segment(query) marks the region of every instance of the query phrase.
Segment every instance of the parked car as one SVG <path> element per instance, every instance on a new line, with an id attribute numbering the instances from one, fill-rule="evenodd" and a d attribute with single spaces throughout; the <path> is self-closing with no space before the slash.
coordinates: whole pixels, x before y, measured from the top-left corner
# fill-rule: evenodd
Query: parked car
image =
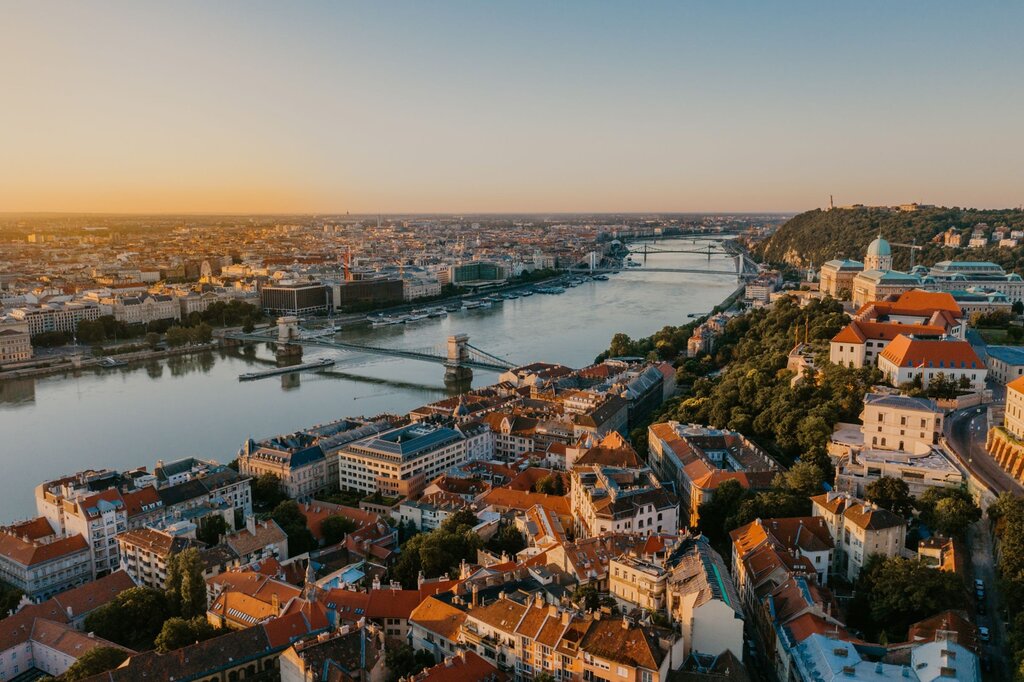
<path id="1" fill-rule="evenodd" d="M 985 590 L 985 585 L 983 580 L 978 578 L 976 578 L 974 582 L 974 583 L 976 590 L 983 591 Z"/>
<path id="2" fill-rule="evenodd" d="M 985 626 L 979 626 L 978 630 L 979 638 L 982 642 L 989 642 L 991 638 L 989 628 Z"/>

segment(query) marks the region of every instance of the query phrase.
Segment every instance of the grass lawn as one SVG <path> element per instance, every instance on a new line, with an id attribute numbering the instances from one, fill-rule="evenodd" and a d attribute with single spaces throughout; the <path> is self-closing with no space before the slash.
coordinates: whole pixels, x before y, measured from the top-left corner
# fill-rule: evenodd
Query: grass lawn
<path id="1" fill-rule="evenodd" d="M 1020 340 L 1013 340 L 1009 337 L 1005 328 L 977 328 L 978 332 L 987 343 L 997 345 L 1013 345 L 1015 346 L 1024 345 L 1024 339 Z"/>

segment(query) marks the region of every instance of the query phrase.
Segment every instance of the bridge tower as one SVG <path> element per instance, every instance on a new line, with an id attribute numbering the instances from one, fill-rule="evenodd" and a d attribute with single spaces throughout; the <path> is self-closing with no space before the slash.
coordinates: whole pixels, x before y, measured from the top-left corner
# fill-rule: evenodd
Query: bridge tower
<path id="1" fill-rule="evenodd" d="M 302 346 L 291 342 L 299 337 L 299 318 L 296 316 L 283 316 L 278 318 L 277 322 L 278 328 L 278 339 L 276 355 L 279 359 L 285 358 L 289 359 L 302 357 Z"/>
<path id="2" fill-rule="evenodd" d="M 472 369 L 464 364 L 469 360 L 468 335 L 459 333 L 448 337 L 447 346 L 447 358 L 444 363 L 445 369 L 445 384 L 469 383 L 473 377 Z"/>

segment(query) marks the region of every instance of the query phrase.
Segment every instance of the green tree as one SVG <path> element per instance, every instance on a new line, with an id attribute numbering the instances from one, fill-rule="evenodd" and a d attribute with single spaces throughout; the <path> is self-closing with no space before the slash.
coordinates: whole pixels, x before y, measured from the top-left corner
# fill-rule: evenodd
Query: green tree
<path id="1" fill-rule="evenodd" d="M 537 480 L 533 486 L 534 492 L 536 492 L 550 495 L 565 496 L 565 489 L 563 477 L 558 473 L 551 473 Z"/>
<path id="2" fill-rule="evenodd" d="M 18 606 L 24 594 L 22 590 L 4 581 L 0 581 L 0 618 L 5 617 Z"/>
<path id="3" fill-rule="evenodd" d="M 728 518 L 726 522 L 726 530 L 732 530 L 760 518 L 776 518 L 802 516 L 807 516 L 810 512 L 810 500 L 806 497 L 787 490 L 771 490 L 758 493 L 744 500 L 740 505 L 736 513 Z"/>
<path id="4" fill-rule="evenodd" d="M 227 523 L 221 515 L 211 515 L 202 520 L 200 527 L 196 534 L 197 538 L 209 545 L 216 545 L 221 541 L 222 537 L 228 534 L 230 530 Z"/>
<path id="5" fill-rule="evenodd" d="M 272 513 L 272 517 L 288 537 L 289 557 L 299 555 L 317 548 L 318 544 L 316 539 L 308 529 L 306 518 L 297 503 L 291 500 L 284 500 L 275 507 Z"/>
<path id="6" fill-rule="evenodd" d="M 392 576 L 410 588 L 415 587 L 420 572 L 427 578 L 439 577 L 446 574 L 456 578 L 461 561 L 475 562 L 478 550 L 483 547 L 483 542 L 473 529 L 478 522 L 474 513 L 467 509 L 462 509 L 448 516 L 437 529 L 428 533 L 416 534 L 406 542 L 392 571 Z"/>
<path id="7" fill-rule="evenodd" d="M 865 486 L 865 498 L 881 507 L 905 518 L 911 515 L 915 499 L 910 495 L 908 484 L 901 479 L 888 476 L 884 476 Z"/>
<path id="8" fill-rule="evenodd" d="M 204 322 L 192 328 L 189 333 L 189 341 L 194 344 L 198 344 L 209 343 L 212 339 L 212 327 L 208 324 Z"/>
<path id="9" fill-rule="evenodd" d="M 600 608 L 600 596 L 595 586 L 591 584 L 582 586 L 578 586 L 573 593 L 573 600 L 585 610 L 589 611 L 593 611 Z"/>
<path id="10" fill-rule="evenodd" d="M 274 474 L 270 473 L 263 473 L 252 480 L 251 487 L 254 506 L 258 509 L 263 510 L 273 509 L 281 502 L 286 499 L 282 491 L 280 478 Z"/>
<path id="11" fill-rule="evenodd" d="M 710 500 L 701 504 L 698 509 L 699 520 L 698 527 L 701 533 L 707 537 L 713 546 L 721 553 L 725 554 L 732 545 L 728 533 L 727 520 L 738 513 L 741 503 L 752 495 L 736 480 L 727 480 L 718 486 Z"/>
<path id="12" fill-rule="evenodd" d="M 966 596 L 960 576 L 933 568 L 917 560 L 900 557 L 883 557 L 875 555 L 865 562 L 855 587 L 855 597 L 850 609 L 851 624 L 867 633 L 871 641 L 879 641 L 871 638 L 884 636 L 888 642 L 905 641 L 908 629 L 911 624 L 944 610 L 961 608 L 966 605 Z"/>
<path id="13" fill-rule="evenodd" d="M 818 465 L 810 462 L 798 461 L 789 470 L 776 476 L 775 487 L 786 489 L 799 496 L 810 497 L 821 493 L 823 489 L 824 473 Z"/>
<path id="14" fill-rule="evenodd" d="M 211 624 L 202 616 L 197 616 L 190 619 L 186 619 L 178 617 L 173 617 L 164 622 L 160 632 L 155 639 L 155 647 L 158 652 L 165 653 L 199 642 L 204 641 L 218 635 L 220 631 Z"/>
<path id="15" fill-rule="evenodd" d="M 91 649 L 80 656 L 59 678 L 64 682 L 76 682 L 117 668 L 128 658 L 129 654 L 126 650 L 118 648 L 102 646 Z"/>
<path id="16" fill-rule="evenodd" d="M 170 347 L 181 347 L 191 342 L 191 334 L 187 328 L 179 326 L 172 326 L 166 333 L 165 337 L 167 345 Z"/>
<path id="17" fill-rule="evenodd" d="M 518 530 L 514 523 L 503 521 L 497 530 L 487 542 L 485 546 L 489 551 L 499 556 L 505 552 L 509 557 L 513 557 L 527 547 L 527 540 L 523 533 Z"/>
<path id="18" fill-rule="evenodd" d="M 150 332 L 145 335 L 145 342 L 149 348 L 155 350 L 158 346 L 160 342 L 160 334 L 154 332 Z"/>
<path id="19" fill-rule="evenodd" d="M 93 632 L 100 637 L 137 651 L 152 649 L 154 639 L 161 629 L 164 622 L 170 615 L 166 597 L 163 591 L 145 587 L 135 587 L 121 592 L 113 600 L 89 613 L 85 620 L 85 630 Z"/>
<path id="20" fill-rule="evenodd" d="M 385 655 L 385 663 L 387 670 L 387 682 L 395 682 L 401 678 L 412 676 L 424 669 L 433 666 L 435 662 L 431 654 L 424 650 L 414 650 L 410 645 L 404 643 L 387 648 Z"/>
<path id="21" fill-rule="evenodd" d="M 963 538 L 970 525 L 981 519 L 981 510 L 967 491 L 959 488 L 938 488 L 932 487 L 925 491 L 917 500 L 921 520 L 930 528 L 945 535 Z"/>
<path id="22" fill-rule="evenodd" d="M 336 544 L 344 539 L 346 535 L 357 529 L 357 523 L 350 518 L 339 515 L 329 517 L 322 522 L 321 527 L 321 532 L 325 545 L 332 545 Z"/>
<path id="23" fill-rule="evenodd" d="M 166 586 L 167 605 L 171 613 L 177 614 L 186 619 L 205 615 L 207 608 L 207 600 L 206 585 L 203 576 L 203 563 L 197 548 L 191 547 L 168 557 L 168 574 Z"/>

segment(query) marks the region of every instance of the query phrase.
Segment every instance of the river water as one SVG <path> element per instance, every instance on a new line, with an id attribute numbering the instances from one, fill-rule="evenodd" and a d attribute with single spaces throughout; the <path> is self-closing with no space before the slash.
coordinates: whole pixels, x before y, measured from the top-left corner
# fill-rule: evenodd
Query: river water
<path id="1" fill-rule="evenodd" d="M 262 344 L 245 352 L 234 349 L 152 361 L 143 365 L 0 383 L 0 524 L 34 514 L 33 488 L 44 480 L 90 467 L 124 469 L 190 456 L 230 461 L 244 440 L 288 432 L 341 417 L 407 411 L 447 395 L 441 364 L 307 348 L 303 362 L 329 356 L 339 361 L 329 370 L 239 383 L 238 374 L 273 366 L 273 353 Z M 377 328 L 361 325 L 342 330 L 340 339 L 398 348 L 427 349 L 443 346 L 448 334 L 468 333 L 472 345 L 518 364 L 547 360 L 578 368 L 590 363 L 620 330 L 634 337 L 647 336 L 667 324 L 683 324 L 691 313 L 707 313 L 738 286 L 731 276 L 647 271 L 633 267 L 602 282 L 588 282 L 558 295 L 536 295 L 416 323 Z M 725 270 L 735 266 L 725 254 L 708 257 L 693 253 L 660 253 L 647 256 L 647 267 Z M 659 241 L 651 248 L 696 249 L 707 243 L 676 239 Z M 476 370 L 472 385 L 493 384 L 496 374 Z"/>

